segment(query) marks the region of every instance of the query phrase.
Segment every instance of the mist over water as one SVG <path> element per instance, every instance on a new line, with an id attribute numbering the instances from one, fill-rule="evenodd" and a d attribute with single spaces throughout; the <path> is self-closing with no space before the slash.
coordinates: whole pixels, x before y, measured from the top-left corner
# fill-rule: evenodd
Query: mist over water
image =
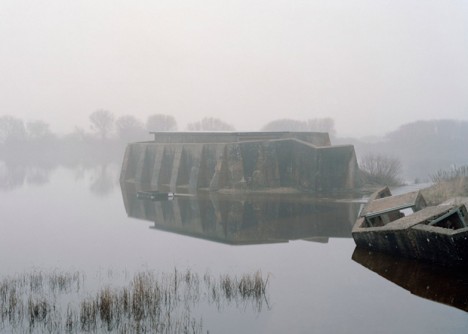
<path id="1" fill-rule="evenodd" d="M 1 274 L 3 279 L 19 274 L 40 271 L 46 274 L 50 272 L 82 272 L 86 280 L 84 287 L 90 293 L 106 286 L 126 286 L 138 272 L 173 273 L 175 268 L 181 272 L 188 270 L 201 277 L 207 272 L 215 278 L 226 274 L 239 277 L 244 274 L 259 271 L 268 276 L 268 304 L 258 313 L 246 308 L 239 309 L 233 304 L 227 304 L 220 309 L 203 303 L 192 307 L 194 317 L 203 319 L 203 328 L 212 332 L 253 332 L 258 333 L 303 332 L 313 330 L 332 333 L 357 333 L 369 330 L 388 333 L 410 329 L 415 333 L 440 332 L 457 333 L 466 327 L 466 313 L 455 305 L 447 306 L 426 296 L 418 298 L 351 259 L 355 247 L 350 235 L 350 230 L 357 204 L 341 204 L 321 202 L 310 206 L 302 199 L 297 202 L 289 198 L 263 200 L 259 198 L 229 200 L 182 198 L 163 203 L 133 198 L 133 205 L 139 207 L 143 216 L 127 211 L 124 198 L 137 195 L 119 185 L 120 162 L 102 164 L 96 161 L 96 165 L 69 167 L 57 167 L 49 171 L 46 182 L 34 183 L 29 178 L 14 187 L 1 190 L 0 197 L 2 204 L 0 246 Z M 235 238 L 236 242 L 217 239 L 213 241 L 211 235 L 216 231 Z M 164 204 L 164 220 L 160 220 L 150 213 Z M 104 190 L 96 191 L 96 184 L 107 184 Z M 195 228 L 196 236 L 189 232 Z M 99 181 L 103 177 L 110 182 Z M 393 317 L 382 316 L 390 313 Z"/>
<path id="2" fill-rule="evenodd" d="M 180 304 L 172 332 L 179 332 L 182 325 L 196 332 L 225 333 L 465 333 L 468 328 L 466 274 L 356 251 L 350 232 L 363 198 L 327 199 L 310 196 L 222 196 L 218 194 L 176 197 L 171 201 L 154 201 L 137 198 L 138 186 L 118 182 L 127 143 L 153 140 L 152 131 L 305 131 L 328 132 L 333 145 L 353 145 L 359 165 L 372 158 L 393 163 L 395 184 L 408 183 L 404 191 L 468 170 L 468 38 L 468 3 L 464 1 L 431 1 L 319 0 L 313 1 L 255 0 L 190 2 L 186 0 L 144 0 L 134 3 L 113 0 L 91 1 L 50 0 L 44 3 L 21 0 L 0 1 L 0 319 L 0 333 L 55 331 L 42 323 L 56 319 L 83 323 L 78 313 L 113 300 L 124 306 L 123 295 L 139 285 L 153 303 L 159 296 L 153 288 L 163 276 L 167 293 L 189 304 Z M 242 278 L 260 277 L 268 282 L 263 294 L 245 297 L 236 288 Z M 93 328 L 93 312 L 87 312 L 91 331 L 118 331 L 108 321 L 110 313 L 94 312 L 104 319 Z M 26 327 L 16 326 L 12 315 L 26 320 Z M 49 312 L 57 299 L 62 314 Z M 162 315 L 152 302 L 153 320 Z M 70 318 L 67 308 L 69 301 L 76 310 Z M 125 313 L 128 319 L 138 318 L 138 313 Z M 137 284 L 142 276 L 150 286 Z M 124 330 L 137 331 L 132 322 Z M 150 330 L 164 331 L 160 324 Z M 124 314 L 123 308 L 110 312 Z"/>

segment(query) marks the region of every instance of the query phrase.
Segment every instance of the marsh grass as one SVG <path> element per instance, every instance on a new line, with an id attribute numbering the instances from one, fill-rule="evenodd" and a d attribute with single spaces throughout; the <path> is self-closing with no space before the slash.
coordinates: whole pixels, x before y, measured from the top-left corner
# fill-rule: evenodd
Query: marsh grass
<path id="1" fill-rule="evenodd" d="M 190 270 L 182 271 L 175 269 L 173 272 L 159 274 L 148 271 L 136 273 L 127 285 L 116 287 L 106 285 L 92 292 L 84 290 L 85 275 L 79 272 L 56 272 L 46 273 L 39 271 L 4 278 L 0 283 L 0 331 L 24 333 L 78 333 L 87 332 L 96 333 L 100 332 L 131 333 L 202 333 L 203 323 L 201 316 L 196 317 L 198 304 L 203 303 L 216 306 L 219 311 L 231 305 L 245 309 L 251 304 L 253 312 L 260 312 L 265 303 L 269 309 L 267 294 L 269 276 L 265 277 L 259 271 L 252 274 L 245 274 L 241 276 L 222 275 L 217 278 L 206 272 L 201 280 L 199 275 Z"/>
<path id="2" fill-rule="evenodd" d="M 453 166 L 452 168 L 444 170 L 439 170 L 435 173 L 430 176 L 432 182 L 437 183 L 443 182 L 446 181 L 452 181 L 465 178 L 468 178 L 468 165 L 464 165 L 462 166 Z"/>
<path id="3" fill-rule="evenodd" d="M 430 206 L 431 205 L 437 205 L 450 199 L 457 197 L 468 197 L 468 166 L 459 166 L 461 167 L 456 167 L 446 170 L 440 170 L 431 176 L 431 179 L 434 183 L 434 185 L 426 189 L 422 190 L 423 195 Z"/>

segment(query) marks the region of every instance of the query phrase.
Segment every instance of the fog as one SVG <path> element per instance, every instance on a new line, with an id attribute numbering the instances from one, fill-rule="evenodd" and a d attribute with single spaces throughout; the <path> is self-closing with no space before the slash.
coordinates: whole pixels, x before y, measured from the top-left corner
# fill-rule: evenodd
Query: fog
<path id="1" fill-rule="evenodd" d="M 130 114 L 142 119 L 156 113 L 174 115 L 182 130 L 186 124 L 208 116 L 220 118 L 240 130 L 258 130 L 272 119 L 289 118 L 301 120 L 329 117 L 334 119 L 337 132 L 344 136 L 374 135 L 390 131 L 405 123 L 425 119 L 468 119 L 468 62 L 468 4 L 464 1 L 421 0 L 389 1 L 361 0 L 351 1 L 333 0 L 297 1 L 272 0 L 204 1 L 170 0 L 128 2 L 112 0 L 94 1 L 51 0 L 46 2 L 19 0 L 1 0 L 0 5 L 0 112 L 30 120 L 45 119 L 54 132 L 70 132 L 76 125 L 89 128 L 89 114 L 98 109 L 109 110 L 118 116 Z"/>
<path id="2" fill-rule="evenodd" d="M 172 291 L 183 293 L 177 277 L 210 284 L 210 276 L 237 283 L 237 277 L 266 277 L 261 301 L 248 299 L 257 310 L 235 298 L 229 283 L 227 301 L 212 302 L 201 289 L 201 303 L 179 306 L 184 319 L 203 324 L 198 332 L 251 333 L 316 332 L 343 333 L 381 332 L 444 333 L 466 332 L 468 306 L 467 277 L 407 262 L 385 261 L 376 254 L 357 253 L 351 231 L 368 191 L 382 184 L 392 186 L 392 193 L 399 194 L 435 184 L 433 198 L 467 196 L 468 151 L 468 3 L 463 0 L 301 0 L 199 1 L 177 0 L 46 0 L 0 0 L 0 231 L 0 286 L 7 287 L 0 298 L 0 332 L 26 331 L 38 334 L 57 326 L 56 331 L 81 332 L 90 299 L 97 301 L 105 292 L 139 285 L 133 277 L 170 277 Z M 84 289 L 57 298 L 56 290 L 28 290 L 33 279 L 45 284 L 57 278 L 83 277 L 78 283 Z M 162 134 L 150 135 L 147 131 L 233 131 L 319 131 L 327 134 L 256 134 L 209 134 Z M 96 322 L 96 331 L 152 331 L 147 327 L 113 327 L 103 320 Z M 372 172 L 376 164 L 393 167 L 385 175 Z M 177 324 L 178 309 L 164 317 Z M 130 305 L 157 304 L 132 298 Z M 164 136 L 179 142 L 159 146 Z M 174 332 L 158 322 L 158 330 Z M 158 318 L 146 312 L 148 322 Z"/>

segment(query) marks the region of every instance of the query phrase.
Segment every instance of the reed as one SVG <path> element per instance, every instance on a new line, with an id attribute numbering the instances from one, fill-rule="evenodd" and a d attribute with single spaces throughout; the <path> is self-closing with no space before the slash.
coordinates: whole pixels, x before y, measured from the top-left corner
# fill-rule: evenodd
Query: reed
<path id="1" fill-rule="evenodd" d="M 199 275 L 189 270 L 181 271 L 175 268 L 173 272 L 159 274 L 149 271 L 136 273 L 127 285 L 118 287 L 106 285 L 93 292 L 83 290 L 85 277 L 81 272 L 53 272 L 49 273 L 38 271 L 5 278 L 0 282 L 0 331 L 38 333 L 48 332 L 53 333 L 96 333 L 100 332 L 119 333 L 200 333 L 204 330 L 201 316 L 197 315 L 197 307 L 199 303 L 217 306 L 218 310 L 231 305 L 245 309 L 246 303 L 252 303 L 254 311 L 259 312 L 264 301 L 268 306 L 267 293 L 268 277 L 263 277 L 260 271 L 250 274 L 245 274 L 239 277 L 230 275 L 221 275 L 217 278 L 206 272 L 201 280 Z"/>
<path id="2" fill-rule="evenodd" d="M 465 165 L 461 166 L 453 166 L 452 168 L 443 170 L 439 170 L 430 176 L 432 182 L 437 183 L 443 182 L 446 181 L 451 181 L 462 178 L 468 178 L 468 165 Z"/>
<path id="3" fill-rule="evenodd" d="M 423 195 L 429 205 L 437 205 L 443 202 L 456 197 L 468 197 L 468 166 L 461 166 L 459 167 L 453 167 L 447 170 L 440 170 L 431 176 L 431 179 L 434 185 L 428 188 L 422 190 Z"/>

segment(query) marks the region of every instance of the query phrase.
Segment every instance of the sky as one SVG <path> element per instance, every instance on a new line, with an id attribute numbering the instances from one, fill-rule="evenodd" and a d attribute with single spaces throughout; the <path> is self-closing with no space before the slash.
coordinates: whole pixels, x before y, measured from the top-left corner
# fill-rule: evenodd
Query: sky
<path id="1" fill-rule="evenodd" d="M 75 126 L 89 129 L 89 116 L 94 110 L 107 109 L 117 116 L 132 115 L 144 121 L 150 114 L 169 114 L 175 117 L 181 130 L 189 123 L 208 117 L 220 118 L 240 131 L 256 131 L 272 120 L 286 118 L 300 120 L 333 117 L 338 135 L 359 137 L 387 133 L 406 123 L 424 119 L 453 119 L 468 120 L 468 2 L 464 0 L 193 0 L 45 0 L 0 0 L 0 115 L 8 114 L 27 120 L 45 120 L 54 132 L 71 132 Z"/>

